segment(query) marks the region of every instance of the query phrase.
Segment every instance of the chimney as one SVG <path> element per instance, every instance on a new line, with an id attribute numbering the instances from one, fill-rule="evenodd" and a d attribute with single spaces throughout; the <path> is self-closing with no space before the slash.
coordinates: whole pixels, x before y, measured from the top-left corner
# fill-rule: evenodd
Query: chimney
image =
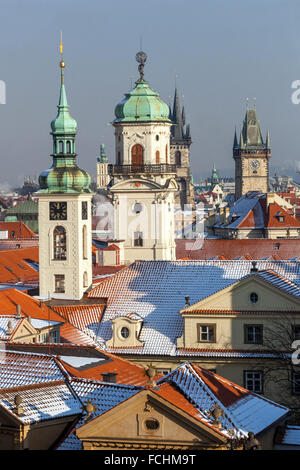
<path id="1" fill-rule="evenodd" d="M 258 272 L 258 268 L 256 268 L 257 263 L 256 261 L 252 261 L 252 267 L 250 271 L 250 273 L 254 273 Z"/>
<path id="2" fill-rule="evenodd" d="M 7 329 L 5 334 L 7 335 L 5 336 L 9 336 L 11 335 L 13 330 L 12 327 L 12 322 L 10 321 L 8 321 L 7 325 Z"/>
<path id="3" fill-rule="evenodd" d="M 21 315 L 21 307 L 18 303 L 16 306 L 16 313 L 15 318 L 19 319 L 22 318 Z"/>
<path id="4" fill-rule="evenodd" d="M 12 411 L 18 416 L 23 414 L 24 412 L 21 406 L 22 400 L 21 396 L 17 394 L 14 398 L 14 401 L 15 407 Z"/>
<path id="5" fill-rule="evenodd" d="M 188 296 L 185 297 L 185 301 L 186 303 L 185 304 L 185 308 L 190 306 L 190 297 Z"/>
<path id="6" fill-rule="evenodd" d="M 112 383 L 117 383 L 117 381 L 116 379 L 118 374 L 116 373 L 109 372 L 107 373 L 102 373 L 102 380 L 103 382 Z"/>

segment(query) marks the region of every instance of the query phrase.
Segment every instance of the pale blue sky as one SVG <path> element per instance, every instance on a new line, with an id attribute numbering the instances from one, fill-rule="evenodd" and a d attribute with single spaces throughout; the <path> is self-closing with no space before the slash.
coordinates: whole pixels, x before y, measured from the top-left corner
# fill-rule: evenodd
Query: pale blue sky
<path id="1" fill-rule="evenodd" d="M 300 160 L 300 105 L 291 104 L 292 82 L 300 78 L 300 0 L 184 0 L 153 0 L 149 2 L 133 0 L 104 1 L 100 0 L 2 0 L 0 4 L 1 11 L 0 48 L 1 66 L 0 79 L 5 81 L 7 88 L 7 103 L 0 106 L 0 153 L 2 162 L 0 183 L 21 184 L 24 176 L 37 174 L 51 166 L 51 149 L 50 122 L 55 117 L 59 91 L 58 47 L 60 30 L 64 32 L 64 57 L 66 62 L 65 81 L 71 113 L 78 123 L 77 149 L 79 165 L 95 176 L 100 143 L 104 142 L 111 162 L 115 161 L 113 127 L 108 124 L 114 117 L 114 107 L 130 88 L 130 83 L 138 77 L 135 55 L 140 47 L 140 37 L 148 59 L 145 68 L 145 77 L 165 101 L 173 100 L 175 73 L 180 96 L 184 95 L 186 114 L 190 121 L 193 144 L 191 148 L 192 168 L 195 180 L 210 173 L 214 161 L 221 175 L 233 174 L 232 143 L 235 124 L 239 130 L 244 116 L 246 97 L 256 97 L 257 109 L 264 136 L 270 129 L 272 150 L 271 175 L 276 168 L 286 174 L 295 171 Z"/>

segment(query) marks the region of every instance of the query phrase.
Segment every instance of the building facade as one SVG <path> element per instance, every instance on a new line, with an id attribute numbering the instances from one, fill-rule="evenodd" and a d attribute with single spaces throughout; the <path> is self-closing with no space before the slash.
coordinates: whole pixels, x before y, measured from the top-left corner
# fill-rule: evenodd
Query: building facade
<path id="1" fill-rule="evenodd" d="M 113 123 L 115 131 L 116 165 L 109 165 L 111 180 L 109 188 L 114 208 L 115 240 L 124 240 L 125 260 L 131 262 L 137 259 L 147 259 L 151 260 L 164 259 L 170 260 L 175 259 L 174 222 L 174 213 L 175 195 L 178 189 L 176 181 L 176 165 L 170 162 L 170 130 L 172 123 L 169 118 L 169 106 L 159 98 L 158 93 L 151 89 L 144 77 L 143 70 L 147 55 L 143 52 L 139 52 L 136 57 L 139 64 L 140 77 L 137 81 L 135 88 L 115 107 L 115 119 Z"/>

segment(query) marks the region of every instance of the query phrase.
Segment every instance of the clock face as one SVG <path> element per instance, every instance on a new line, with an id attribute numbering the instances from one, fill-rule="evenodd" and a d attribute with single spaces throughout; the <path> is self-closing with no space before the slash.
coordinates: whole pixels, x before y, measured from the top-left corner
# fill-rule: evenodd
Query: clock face
<path id="1" fill-rule="evenodd" d="M 82 201 L 82 218 L 83 220 L 87 220 L 88 218 L 88 212 L 87 201 Z"/>
<path id="2" fill-rule="evenodd" d="M 254 169 L 258 169 L 260 165 L 260 162 L 257 160 L 252 160 L 250 163 L 251 167 Z"/>
<path id="3" fill-rule="evenodd" d="M 50 220 L 67 220 L 67 202 L 50 202 L 49 208 L 50 212 Z"/>

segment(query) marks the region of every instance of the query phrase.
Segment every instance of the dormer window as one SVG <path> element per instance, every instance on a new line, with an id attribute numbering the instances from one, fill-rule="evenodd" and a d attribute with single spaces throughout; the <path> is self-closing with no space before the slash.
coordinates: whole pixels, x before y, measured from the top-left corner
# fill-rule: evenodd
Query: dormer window
<path id="1" fill-rule="evenodd" d="M 112 337 L 106 342 L 106 346 L 111 347 L 128 347 L 143 346 L 143 342 L 140 341 L 139 338 L 142 326 L 142 320 L 136 313 L 130 313 L 123 316 L 118 316 L 111 320 L 112 326 Z"/>

